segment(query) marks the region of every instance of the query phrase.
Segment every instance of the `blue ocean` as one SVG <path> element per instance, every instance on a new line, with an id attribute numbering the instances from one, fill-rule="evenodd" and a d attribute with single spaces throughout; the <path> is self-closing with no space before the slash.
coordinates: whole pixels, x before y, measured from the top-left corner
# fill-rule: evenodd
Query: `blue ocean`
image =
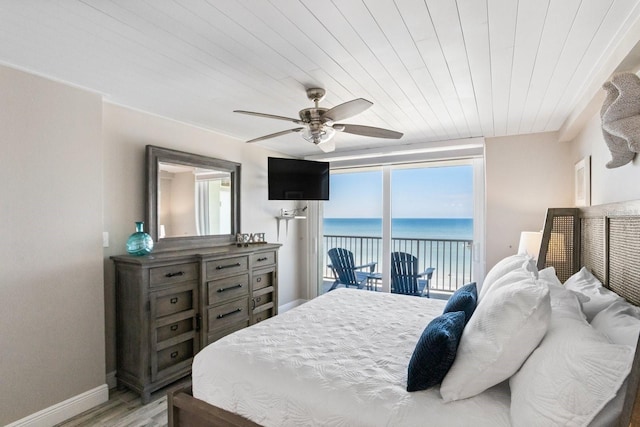
<path id="1" fill-rule="evenodd" d="M 473 218 L 398 218 L 392 220 L 392 238 L 405 238 L 467 240 L 473 240 Z M 324 227 L 324 235 L 337 236 L 382 237 L 382 218 L 325 218 L 323 223 Z"/>

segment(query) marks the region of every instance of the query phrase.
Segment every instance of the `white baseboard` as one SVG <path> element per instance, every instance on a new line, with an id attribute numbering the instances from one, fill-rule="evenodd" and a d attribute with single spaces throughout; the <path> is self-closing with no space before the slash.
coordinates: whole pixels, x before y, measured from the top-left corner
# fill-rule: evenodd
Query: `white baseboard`
<path id="1" fill-rule="evenodd" d="M 304 303 L 308 301 L 302 299 L 298 299 L 280 306 L 278 306 L 278 313 L 283 313 Z"/>
<path id="2" fill-rule="evenodd" d="M 85 411 L 108 401 L 109 395 L 107 383 L 92 389 L 59 403 L 7 425 L 6 427 L 48 427 L 55 425 L 75 416 Z"/>

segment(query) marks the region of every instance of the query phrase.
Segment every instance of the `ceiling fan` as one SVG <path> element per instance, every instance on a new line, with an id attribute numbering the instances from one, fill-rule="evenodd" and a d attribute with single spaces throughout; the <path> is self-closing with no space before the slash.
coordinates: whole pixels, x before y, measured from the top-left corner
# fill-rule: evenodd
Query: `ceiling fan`
<path id="1" fill-rule="evenodd" d="M 324 89 L 318 88 L 310 88 L 306 90 L 308 99 L 314 102 L 315 107 L 303 109 L 299 113 L 300 119 L 235 109 L 234 112 L 268 118 L 289 121 L 303 126 L 252 139 L 246 142 L 250 143 L 285 135 L 291 133 L 300 132 L 304 139 L 315 144 L 324 152 L 330 152 L 335 150 L 335 144 L 333 137 L 337 131 L 371 137 L 381 138 L 398 139 L 402 137 L 403 133 L 381 128 L 350 124 L 339 124 L 335 122 L 354 116 L 364 111 L 374 104 L 370 101 L 360 98 L 343 103 L 330 109 L 319 107 L 319 102 L 323 100 L 326 93 Z"/>

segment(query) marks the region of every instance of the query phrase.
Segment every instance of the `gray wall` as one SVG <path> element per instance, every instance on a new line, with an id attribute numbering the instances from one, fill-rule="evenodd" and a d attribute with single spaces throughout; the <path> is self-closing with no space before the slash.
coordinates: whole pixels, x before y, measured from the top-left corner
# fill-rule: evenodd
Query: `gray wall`
<path id="1" fill-rule="evenodd" d="M 499 260 L 517 250 L 520 231 L 539 231 L 543 224 L 547 207 L 574 207 L 574 165 L 585 156 L 591 156 L 591 205 L 640 199 L 640 155 L 631 163 L 615 169 L 606 169 L 605 164 L 612 158 L 603 138 L 599 113 L 596 113 L 584 126 L 580 133 L 573 140 L 566 142 L 558 142 L 556 133 L 550 133 L 513 137 L 487 138 L 485 157 L 486 164 L 487 256 L 487 271 Z"/>
<path id="2" fill-rule="evenodd" d="M 0 160 L 2 238 L 0 242 L 1 275 L 0 282 L 0 361 L 0 426 L 12 422 L 104 385 L 106 381 L 105 374 L 115 371 L 115 318 L 113 266 L 109 256 L 125 253 L 125 240 L 134 230 L 134 222 L 144 219 L 145 145 L 150 144 L 221 158 L 242 163 L 242 232 L 265 232 L 268 241 L 276 242 L 276 216 L 281 208 L 293 209 L 293 202 L 267 202 L 266 172 L 268 156 L 277 154 L 200 128 L 106 103 L 100 95 L 0 66 L 0 138 L 2 149 Z M 300 298 L 306 274 L 298 228 L 294 226 L 287 237 L 280 236 L 280 305 Z M 110 247 L 102 249 L 102 231 L 110 233 Z"/>
<path id="3" fill-rule="evenodd" d="M 104 125 L 104 230 L 110 233 L 110 247 L 104 249 L 105 275 L 106 337 L 107 349 L 107 372 L 112 373 L 116 369 L 115 350 L 115 289 L 113 265 L 108 257 L 125 253 L 126 238 L 134 231 L 134 222 L 144 220 L 145 169 L 144 164 L 145 145 L 149 144 L 223 159 L 241 163 L 241 232 L 265 232 L 267 241 L 276 242 L 276 216 L 282 208 L 292 209 L 294 202 L 269 201 L 267 195 L 267 157 L 282 155 L 232 138 L 196 127 L 111 104 L 105 102 L 103 119 Z M 299 299 L 306 288 L 300 284 L 306 282 L 303 243 L 298 237 L 299 231 L 293 226 L 287 236 L 281 233 L 279 242 L 283 244 L 279 253 L 279 305 Z"/>
<path id="4" fill-rule="evenodd" d="M 487 138 L 485 150 L 486 176 L 486 272 L 502 258 L 517 252 L 518 244 L 521 231 L 540 231 L 543 226 L 547 208 L 573 206 L 573 166 L 570 143 L 558 142 L 555 132 L 522 136 Z"/>
<path id="5" fill-rule="evenodd" d="M 602 135 L 601 122 L 599 114 L 594 115 L 575 139 L 571 142 L 572 150 L 571 162 L 575 163 L 587 155 L 591 156 L 591 193 L 593 205 L 614 202 L 640 199 L 640 155 L 637 154 L 633 162 L 618 168 L 608 169 L 604 165 L 612 158 Z"/>
<path id="6" fill-rule="evenodd" d="M 0 426 L 105 384 L 105 361 L 103 275 L 101 239 L 102 223 L 102 146 L 101 131 L 102 101 L 100 96 L 11 69 L 0 66 L 0 221 L 1 225 L 0 252 L 0 397 Z"/>

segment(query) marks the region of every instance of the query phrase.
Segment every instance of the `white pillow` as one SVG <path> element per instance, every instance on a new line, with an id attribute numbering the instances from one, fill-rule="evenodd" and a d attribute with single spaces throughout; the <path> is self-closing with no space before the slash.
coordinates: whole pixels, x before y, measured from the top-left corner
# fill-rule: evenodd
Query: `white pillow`
<path id="1" fill-rule="evenodd" d="M 562 286 L 562 282 L 558 279 L 555 269 L 553 266 L 551 266 L 540 270 L 538 274 L 540 279 L 543 279 L 553 284 L 558 286 Z"/>
<path id="2" fill-rule="evenodd" d="M 595 316 L 590 325 L 606 336 L 610 342 L 617 344 L 628 345 L 635 349 L 640 332 L 640 308 L 633 305 L 621 299 L 614 302 Z M 621 413 L 627 388 L 628 381 L 625 381 L 619 389 L 615 398 L 611 400 L 599 414 L 594 418 L 589 427 L 611 426 L 615 424 L 618 416 Z"/>
<path id="3" fill-rule="evenodd" d="M 586 321 L 586 317 L 583 312 L 577 294 L 561 286 L 550 284 L 549 287 L 550 293 L 551 307 L 558 316 L 566 316 L 572 318 L 579 317 Z"/>
<path id="4" fill-rule="evenodd" d="M 612 343 L 619 344 L 628 345 L 635 348 L 637 343 L 640 332 L 640 308 L 632 305 L 622 298 L 615 301 L 595 316 L 591 322 L 592 327 L 604 334 Z"/>
<path id="5" fill-rule="evenodd" d="M 566 280 L 564 284 L 569 289 L 580 292 L 593 292 L 602 286 L 602 284 L 586 267 L 582 267 L 579 271 Z"/>
<path id="6" fill-rule="evenodd" d="M 464 329 L 457 352 L 456 359 L 441 384 L 440 393 L 446 402 L 471 397 L 505 380 L 515 373 L 538 344 L 546 332 L 549 322 L 551 310 L 548 285 L 543 281 L 536 281 L 530 274 L 523 277 L 521 271 L 514 271 L 505 275 L 505 279 L 513 279 L 487 293 L 484 299 L 479 302 L 473 315 Z"/>
<path id="7" fill-rule="evenodd" d="M 521 268 L 524 262 L 532 259 L 529 255 L 521 254 L 509 256 L 496 263 L 487 274 L 482 284 L 478 297 L 478 301 L 482 299 L 492 285 L 499 279 L 510 272 Z"/>
<path id="8" fill-rule="evenodd" d="M 559 310 L 554 306 L 551 316 L 551 324 L 543 340 L 515 375 L 509 381 L 511 389 L 511 420 L 514 427 L 523 426 L 530 427 L 556 425 L 586 426 L 616 394 L 631 368 L 634 353 L 631 347 L 609 343 L 606 337 L 589 325 L 578 312 L 568 317 L 569 310 Z"/>
<path id="9" fill-rule="evenodd" d="M 582 269 L 570 277 L 564 284 L 567 289 L 577 292 L 589 297 L 589 301 L 582 303 L 583 310 L 589 322 L 593 319 L 595 315 L 615 301 L 623 299 L 621 297 L 603 286 L 601 282 L 596 277 L 592 275 L 587 268 L 583 267 Z"/>
<path id="10" fill-rule="evenodd" d="M 517 281 L 532 278 L 536 278 L 537 280 L 538 273 L 537 269 L 533 263 L 531 258 L 524 261 L 521 265 L 506 273 L 494 281 L 487 290 L 484 295 L 485 296 L 506 285 L 510 285 Z"/>
<path id="11" fill-rule="evenodd" d="M 623 409 L 626 392 L 628 384 L 628 377 L 623 383 L 614 398 L 608 402 L 605 406 L 594 418 L 589 424 L 589 427 L 610 427 L 619 424 L 618 420 Z"/>
<path id="12" fill-rule="evenodd" d="M 551 305 L 552 309 L 557 309 L 563 311 L 568 309 L 570 316 L 578 315 L 580 318 L 587 319 L 583 312 L 582 306 L 584 303 L 589 301 L 589 297 L 577 292 L 572 291 L 564 287 L 561 282 L 557 277 L 554 267 L 547 267 L 539 272 L 539 279 L 547 281 L 549 286 Z"/>

